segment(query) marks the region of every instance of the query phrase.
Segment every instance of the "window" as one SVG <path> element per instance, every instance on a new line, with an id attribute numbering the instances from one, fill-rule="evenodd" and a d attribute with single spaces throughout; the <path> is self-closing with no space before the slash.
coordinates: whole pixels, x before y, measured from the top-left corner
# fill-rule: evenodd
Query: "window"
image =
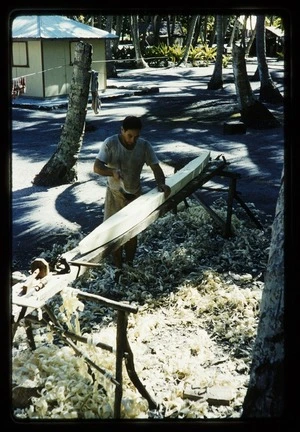
<path id="1" fill-rule="evenodd" d="M 12 50 L 13 49 L 12 55 L 13 59 L 12 59 L 14 68 L 15 67 L 29 67 L 28 56 L 28 49 L 27 42 L 13 42 Z"/>

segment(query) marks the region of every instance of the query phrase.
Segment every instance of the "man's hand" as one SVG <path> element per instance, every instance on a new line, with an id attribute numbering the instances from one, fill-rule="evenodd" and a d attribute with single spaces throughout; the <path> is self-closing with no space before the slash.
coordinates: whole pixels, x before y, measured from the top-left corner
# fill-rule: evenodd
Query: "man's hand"
<path id="1" fill-rule="evenodd" d="M 171 188 L 168 185 L 164 184 L 162 184 L 158 186 L 158 191 L 163 192 L 164 192 L 164 195 L 166 199 L 170 194 L 171 192 Z"/>
<path id="2" fill-rule="evenodd" d="M 113 169 L 112 171 L 113 177 L 117 180 L 119 180 L 123 178 L 122 174 L 120 169 Z"/>

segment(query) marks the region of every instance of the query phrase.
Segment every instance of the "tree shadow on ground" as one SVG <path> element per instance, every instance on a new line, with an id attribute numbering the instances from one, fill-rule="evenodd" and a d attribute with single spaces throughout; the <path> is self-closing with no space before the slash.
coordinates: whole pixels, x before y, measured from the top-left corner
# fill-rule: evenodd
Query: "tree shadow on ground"
<path id="1" fill-rule="evenodd" d="M 78 199 L 78 193 L 75 189 L 83 185 L 93 187 L 92 183 L 93 179 L 82 182 L 73 184 L 66 188 L 62 193 L 58 195 L 55 201 L 55 209 L 62 217 L 71 222 L 78 224 L 81 232 L 87 234 L 102 222 L 103 218 L 103 202 L 92 193 L 86 197 L 86 201 Z M 83 195 L 85 194 L 85 191 L 89 188 L 84 188 Z"/>
<path id="2" fill-rule="evenodd" d="M 99 200 L 92 201 L 88 195 L 86 196 L 87 200 L 82 199 L 78 199 L 78 188 L 83 188 L 81 195 L 84 195 L 84 188 L 86 189 L 91 180 L 87 181 L 73 184 L 67 187 L 60 193 L 54 196 L 51 193 L 51 189 L 40 187 L 29 187 L 14 192 L 11 215 L 12 221 L 12 232 L 11 245 L 13 252 L 13 266 L 17 271 L 21 268 L 29 269 L 31 261 L 44 251 L 53 249 L 54 245 L 64 245 L 69 237 L 79 237 L 89 232 L 102 222 L 102 212 L 103 204 Z"/>
<path id="3" fill-rule="evenodd" d="M 118 133 L 123 119 L 129 113 L 136 109 L 143 111 L 144 126 L 142 135 L 152 143 L 163 163 L 173 166 L 180 160 L 196 157 L 203 150 L 210 150 L 213 157 L 219 154 L 225 154 L 233 169 L 241 173 L 241 179 L 238 184 L 245 201 L 250 201 L 262 206 L 263 211 L 267 206 L 272 212 L 276 204 L 283 161 L 284 140 L 282 130 L 255 131 L 249 129 L 245 135 L 223 135 L 223 123 L 236 113 L 237 107 L 232 75 L 226 75 L 224 90 L 210 91 L 202 87 L 210 78 L 209 74 L 199 77 L 195 71 L 179 69 L 174 78 L 174 71 L 162 78 L 159 74 L 143 75 L 141 80 L 143 84 L 157 81 L 159 86 L 169 85 L 172 80 L 178 84 L 182 77 L 189 79 L 191 85 L 184 84 L 180 91 L 166 94 L 160 93 L 131 96 L 105 102 L 99 116 L 89 117 L 90 130 L 86 131 L 80 155 L 80 161 L 92 164 L 101 143 L 107 136 Z M 101 206 L 96 195 L 87 203 L 82 193 L 76 194 L 80 184 L 84 186 L 85 180 L 70 186 L 56 196 L 53 206 L 55 212 L 67 223 L 54 227 L 49 218 L 49 223 L 45 223 L 38 213 L 43 211 L 43 200 L 38 201 L 30 187 L 13 193 L 13 232 L 17 234 L 14 245 L 19 249 L 28 250 L 29 243 L 44 247 L 52 242 L 54 237 L 66 238 L 69 233 L 82 229 L 89 233 L 101 220 Z M 58 117 L 52 113 L 15 109 L 14 116 L 17 126 L 13 131 L 13 151 L 27 163 L 44 160 L 50 157 L 59 141 L 61 128 L 66 112 L 65 110 L 57 110 Z M 121 80 L 135 83 L 139 78 L 135 75 Z M 272 109 L 283 118 L 282 107 L 272 107 Z M 23 232 L 22 243 L 17 235 Z M 219 185 L 223 184 L 221 179 L 215 179 Z M 282 80 L 282 74 L 278 73 L 278 79 Z M 89 173 L 87 182 L 93 176 Z M 16 215 L 21 210 L 21 217 Z"/>

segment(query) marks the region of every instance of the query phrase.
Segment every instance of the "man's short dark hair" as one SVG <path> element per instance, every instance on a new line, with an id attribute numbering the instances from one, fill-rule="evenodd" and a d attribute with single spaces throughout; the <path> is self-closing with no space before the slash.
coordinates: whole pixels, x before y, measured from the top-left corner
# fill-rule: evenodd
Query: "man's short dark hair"
<path id="1" fill-rule="evenodd" d="M 122 126 L 125 131 L 130 129 L 134 129 L 141 130 L 142 128 L 142 124 L 141 119 L 135 116 L 128 116 L 123 120 L 122 125 Z"/>

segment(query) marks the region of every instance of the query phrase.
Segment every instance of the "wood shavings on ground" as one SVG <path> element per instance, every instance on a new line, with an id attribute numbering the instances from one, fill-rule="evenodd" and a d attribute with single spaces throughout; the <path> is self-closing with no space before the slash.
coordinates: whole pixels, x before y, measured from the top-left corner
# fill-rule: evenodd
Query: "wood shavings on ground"
<path id="1" fill-rule="evenodd" d="M 74 282 L 73 287 L 120 301 L 126 301 L 139 307 L 138 314 L 129 314 L 128 339 L 133 352 L 136 371 L 144 386 L 161 408 L 160 418 L 186 419 L 237 418 L 241 416 L 243 400 L 246 394 L 252 350 L 257 328 L 260 301 L 263 288 L 263 275 L 267 264 L 271 233 L 271 218 L 259 213 L 253 205 L 252 211 L 263 224 L 263 230 L 257 229 L 240 208 L 235 208 L 232 221 L 235 235 L 227 240 L 222 237 L 220 230 L 204 209 L 191 199 L 188 206 L 180 205 L 177 214 L 170 213 L 159 219 L 140 235 L 137 255 L 134 267 L 125 267 L 118 283 L 114 281 L 114 269 L 109 258 L 103 261 L 100 268 L 94 269 Z M 82 357 L 77 356 L 47 329 L 38 327 L 34 329 L 37 349 L 31 352 L 26 344 L 24 328 L 19 327 L 13 344 L 12 375 L 16 386 L 41 388 L 40 395 L 32 397 L 28 406 L 24 408 L 15 407 L 15 418 L 46 419 L 113 419 L 114 385 L 109 378 L 114 374 L 115 355 L 95 347 L 96 340 L 115 346 L 116 320 L 114 312 L 93 303 L 71 302 L 67 296 L 68 311 L 72 309 L 74 329 L 94 342 L 86 344 L 78 342 L 81 350 L 106 371 L 106 375 L 90 369 Z M 122 419 L 153 419 L 157 414 L 149 412 L 148 404 L 130 381 L 124 368 L 123 395 L 121 409 Z M 62 320 L 66 319 L 62 306 L 63 300 L 59 295 L 52 305 Z M 226 202 L 219 200 L 212 206 L 222 218 L 226 214 Z"/>

